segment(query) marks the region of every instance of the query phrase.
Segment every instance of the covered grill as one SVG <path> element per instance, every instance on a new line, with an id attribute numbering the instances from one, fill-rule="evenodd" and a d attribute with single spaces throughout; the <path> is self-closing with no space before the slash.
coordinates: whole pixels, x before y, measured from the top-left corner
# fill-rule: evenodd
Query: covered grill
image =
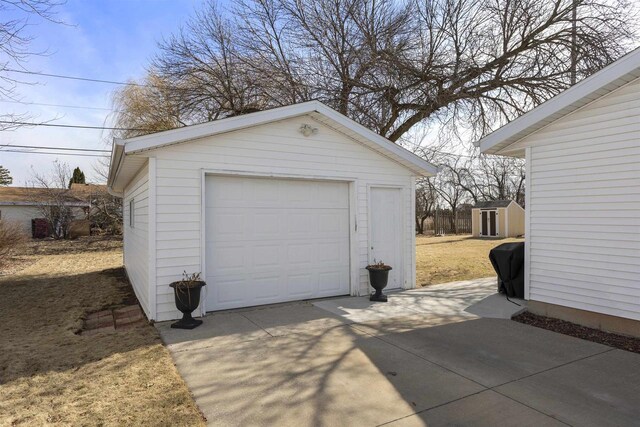
<path id="1" fill-rule="evenodd" d="M 493 248 L 490 252 L 489 257 L 498 277 L 498 292 L 504 292 L 508 297 L 524 298 L 524 242 L 518 242 L 516 243 L 505 243 Z"/>

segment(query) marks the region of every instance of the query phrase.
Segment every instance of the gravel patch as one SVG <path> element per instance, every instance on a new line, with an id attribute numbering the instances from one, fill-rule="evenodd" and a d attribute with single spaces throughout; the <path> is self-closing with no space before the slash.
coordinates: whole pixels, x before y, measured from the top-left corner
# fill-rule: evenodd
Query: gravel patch
<path id="1" fill-rule="evenodd" d="M 512 318 L 515 321 L 567 335 L 625 350 L 636 353 L 640 353 L 640 338 L 636 338 L 618 334 L 603 331 L 579 325 L 569 322 L 561 320 L 537 315 L 526 312 Z"/>

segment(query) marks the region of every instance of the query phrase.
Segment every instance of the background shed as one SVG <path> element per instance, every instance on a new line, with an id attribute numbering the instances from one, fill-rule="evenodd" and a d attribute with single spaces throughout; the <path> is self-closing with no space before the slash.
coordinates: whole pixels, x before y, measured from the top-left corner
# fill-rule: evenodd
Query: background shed
<path id="1" fill-rule="evenodd" d="M 480 202 L 473 207 L 472 212 L 472 233 L 473 237 L 516 237 L 524 235 L 525 217 L 525 212 L 523 208 L 513 200 L 496 200 L 490 201 Z"/>

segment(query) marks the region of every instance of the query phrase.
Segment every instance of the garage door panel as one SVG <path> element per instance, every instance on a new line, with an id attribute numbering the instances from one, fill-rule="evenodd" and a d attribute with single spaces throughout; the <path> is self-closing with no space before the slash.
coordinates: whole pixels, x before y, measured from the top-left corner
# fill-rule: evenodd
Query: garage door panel
<path id="1" fill-rule="evenodd" d="M 254 295 L 256 303 L 250 305 L 258 305 L 266 301 L 271 301 L 278 298 L 282 291 L 282 278 L 280 272 L 267 275 L 252 275 L 251 279 L 252 282 L 261 284 L 259 286 L 255 287 L 253 297 Z"/>
<path id="2" fill-rule="evenodd" d="M 287 213 L 284 209 L 279 213 L 287 218 L 286 236 L 289 238 L 293 238 L 298 237 L 298 238 L 311 237 L 314 231 L 312 227 L 313 223 L 309 221 L 309 216 L 312 212 L 306 212 L 302 211 L 294 213 Z"/>
<path id="3" fill-rule="evenodd" d="M 239 245 L 235 246 L 230 246 L 223 248 L 212 247 L 210 249 L 212 257 L 216 259 L 217 271 L 242 269 L 247 263 L 247 254 L 244 245 Z"/>
<path id="4" fill-rule="evenodd" d="M 207 282 L 211 291 L 207 297 L 207 310 L 216 310 L 349 293 L 349 216 L 348 183 L 229 177 L 206 177 Z"/>
<path id="5" fill-rule="evenodd" d="M 345 282 L 345 277 L 340 277 L 343 276 L 340 271 L 333 272 L 322 272 L 318 274 L 319 290 L 321 292 L 322 296 L 329 295 L 335 292 L 339 292 L 341 287 Z"/>
<path id="6" fill-rule="evenodd" d="M 221 306 L 231 306 L 242 303 L 245 297 L 246 291 L 245 285 L 246 281 L 242 274 L 238 275 L 234 275 L 235 279 L 231 279 L 230 276 L 225 276 L 221 277 L 216 280 L 217 286 L 207 288 L 207 298 L 214 295 Z"/>
<path id="7" fill-rule="evenodd" d="M 253 249 L 249 248 L 247 250 L 252 252 L 253 256 L 253 266 L 260 268 L 267 268 L 271 266 L 278 265 L 281 258 L 281 251 L 279 246 L 275 244 L 264 245 L 262 244 L 258 244 L 253 247 Z"/>
<path id="8" fill-rule="evenodd" d="M 300 268 L 312 268 L 312 264 L 316 250 L 315 249 L 315 245 L 311 243 L 304 243 L 300 244 L 291 244 L 287 245 L 287 262 L 293 266 Z"/>
<path id="9" fill-rule="evenodd" d="M 311 298 L 315 294 L 317 289 L 316 280 L 314 280 L 314 274 L 310 273 L 290 273 L 286 275 L 286 291 L 288 296 L 292 299 L 296 299 Z"/>

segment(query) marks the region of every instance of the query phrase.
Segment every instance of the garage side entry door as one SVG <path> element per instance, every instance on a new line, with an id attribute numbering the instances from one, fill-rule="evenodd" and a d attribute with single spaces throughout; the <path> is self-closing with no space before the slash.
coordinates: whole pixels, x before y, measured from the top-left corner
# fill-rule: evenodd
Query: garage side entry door
<path id="1" fill-rule="evenodd" d="M 244 307 L 296 300 L 349 294 L 350 247 L 349 240 L 349 194 L 348 183 L 339 182 L 216 176 L 207 176 L 205 182 L 206 283 L 206 311 Z"/>

